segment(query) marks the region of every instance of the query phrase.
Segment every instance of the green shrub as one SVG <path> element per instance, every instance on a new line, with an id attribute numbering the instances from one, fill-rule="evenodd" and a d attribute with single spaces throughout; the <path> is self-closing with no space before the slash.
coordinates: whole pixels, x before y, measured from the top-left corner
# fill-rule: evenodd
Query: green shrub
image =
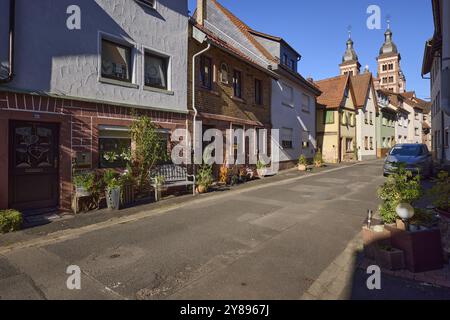
<path id="1" fill-rule="evenodd" d="M 197 186 L 203 186 L 207 189 L 211 186 L 214 180 L 213 178 L 212 171 L 212 166 L 205 164 L 201 166 L 200 165 L 196 178 L 196 182 Z"/>
<path id="2" fill-rule="evenodd" d="M 450 177 L 448 172 L 442 171 L 438 175 L 436 183 L 428 192 L 428 196 L 431 197 L 434 206 L 440 209 L 445 210 L 450 210 Z"/>
<path id="3" fill-rule="evenodd" d="M 119 180 L 118 173 L 112 169 L 109 169 L 105 171 L 103 177 L 103 181 L 107 190 L 110 190 L 115 189 L 120 187 L 120 182 Z"/>
<path id="4" fill-rule="evenodd" d="M 0 210 L 0 232 L 3 233 L 11 232 L 15 231 L 20 230 L 21 225 L 23 220 L 22 215 L 21 213 L 15 210 Z"/>
<path id="5" fill-rule="evenodd" d="M 302 155 L 299 157 L 298 164 L 299 165 L 303 165 L 307 166 L 308 165 L 308 161 L 304 155 Z"/>
<path id="6" fill-rule="evenodd" d="M 85 189 L 86 190 L 90 190 L 93 188 L 95 181 L 95 174 L 92 172 L 83 172 L 81 173 L 77 173 L 73 175 L 73 183 L 76 187 L 80 187 Z"/>
<path id="7" fill-rule="evenodd" d="M 406 203 L 413 204 L 413 202 L 421 197 L 422 193 L 422 187 L 420 181 L 420 175 L 413 177 L 412 173 L 405 170 L 404 165 L 400 165 L 393 174 L 389 176 L 384 184 L 378 188 L 378 193 L 379 197 L 382 201 L 380 208 L 380 214 L 384 222 L 388 224 L 395 222 L 397 218 L 396 207 L 401 203 Z"/>
<path id="8" fill-rule="evenodd" d="M 324 163 L 322 153 L 320 149 L 316 152 L 316 153 L 313 160 L 315 165 L 318 166 L 324 165 L 322 164 Z"/>

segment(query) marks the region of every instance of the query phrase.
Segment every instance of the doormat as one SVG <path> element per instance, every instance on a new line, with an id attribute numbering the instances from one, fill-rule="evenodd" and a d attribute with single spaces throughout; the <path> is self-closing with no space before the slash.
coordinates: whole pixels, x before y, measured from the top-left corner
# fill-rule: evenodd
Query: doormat
<path id="1" fill-rule="evenodd" d="M 54 214 L 47 214 L 31 216 L 25 216 L 23 219 L 23 228 L 29 228 L 38 226 L 48 224 L 56 220 L 60 219 L 62 218 L 58 215 L 53 213 Z"/>

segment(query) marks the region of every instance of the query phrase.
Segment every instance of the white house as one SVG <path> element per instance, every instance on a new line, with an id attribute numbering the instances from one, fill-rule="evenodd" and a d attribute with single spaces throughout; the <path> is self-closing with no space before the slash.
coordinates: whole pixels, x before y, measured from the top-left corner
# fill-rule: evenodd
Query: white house
<path id="1" fill-rule="evenodd" d="M 366 72 L 351 77 L 351 84 L 354 90 L 357 110 L 356 121 L 356 136 L 359 161 L 368 160 L 377 158 L 377 130 L 376 132 L 377 121 L 376 117 L 378 110 L 377 98 L 373 83 L 373 77 L 370 72 Z"/>

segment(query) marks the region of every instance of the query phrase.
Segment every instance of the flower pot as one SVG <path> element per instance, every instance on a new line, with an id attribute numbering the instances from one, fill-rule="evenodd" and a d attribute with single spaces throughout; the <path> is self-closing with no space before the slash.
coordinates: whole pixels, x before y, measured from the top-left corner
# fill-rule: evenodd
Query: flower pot
<path id="1" fill-rule="evenodd" d="M 120 194 L 121 189 L 119 188 L 115 188 L 111 189 L 107 189 L 105 193 L 106 193 L 106 200 L 108 209 L 113 210 L 119 210 L 120 206 Z"/>
<path id="2" fill-rule="evenodd" d="M 91 192 L 84 187 L 78 186 L 76 188 L 76 196 L 79 197 L 87 197 L 91 195 Z"/>
<path id="3" fill-rule="evenodd" d="M 323 164 L 322 162 L 315 162 L 315 167 L 320 168 L 324 165 Z"/>
<path id="4" fill-rule="evenodd" d="M 301 171 L 306 171 L 307 170 L 307 166 L 305 165 L 299 164 L 298 166 L 298 170 Z"/>
<path id="5" fill-rule="evenodd" d="M 403 251 L 393 248 L 388 249 L 379 247 L 375 252 L 375 259 L 378 265 L 382 268 L 392 270 L 400 270 L 405 268 L 404 255 Z"/>
<path id="6" fill-rule="evenodd" d="M 200 194 L 206 193 L 207 191 L 207 187 L 202 185 L 198 185 L 200 186 L 197 186 L 197 192 Z"/>
<path id="7" fill-rule="evenodd" d="M 374 260 L 375 258 L 377 248 L 381 245 L 390 245 L 390 241 L 391 233 L 382 226 L 380 225 L 378 226 L 374 226 L 369 229 L 365 226 L 363 227 L 362 232 L 364 251 L 364 255 L 366 258 Z"/>
<path id="8" fill-rule="evenodd" d="M 265 177 L 267 173 L 267 168 L 260 168 L 262 169 L 257 169 L 257 173 L 259 177 Z"/>

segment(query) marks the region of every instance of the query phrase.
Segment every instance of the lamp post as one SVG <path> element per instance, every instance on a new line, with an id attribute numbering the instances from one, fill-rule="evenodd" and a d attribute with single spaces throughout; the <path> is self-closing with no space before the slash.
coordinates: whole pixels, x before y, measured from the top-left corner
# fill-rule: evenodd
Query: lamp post
<path id="1" fill-rule="evenodd" d="M 406 231 L 409 231 L 409 222 L 408 222 L 414 215 L 414 209 L 410 204 L 406 203 L 400 203 L 396 208 L 396 212 L 397 214 L 402 220 L 404 222 Z"/>

